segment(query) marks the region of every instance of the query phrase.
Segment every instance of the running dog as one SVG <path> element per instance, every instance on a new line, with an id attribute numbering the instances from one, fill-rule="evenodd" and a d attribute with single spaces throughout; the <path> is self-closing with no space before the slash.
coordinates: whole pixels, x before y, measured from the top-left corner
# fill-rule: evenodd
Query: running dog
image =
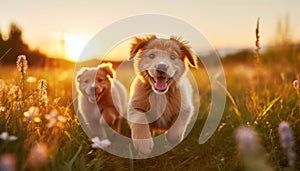
<path id="1" fill-rule="evenodd" d="M 150 155 L 154 145 L 152 138 L 156 132 L 164 132 L 166 136 L 166 140 L 170 143 L 174 144 L 182 141 L 186 129 L 194 110 L 192 99 L 192 89 L 189 81 L 186 75 L 189 67 L 197 68 L 197 58 L 185 41 L 183 41 L 179 38 L 175 37 L 171 37 L 168 39 L 158 38 L 154 35 L 143 37 L 135 37 L 131 47 L 129 60 L 134 60 L 134 67 L 137 74 L 130 87 L 130 95 L 127 115 L 131 130 L 131 135 L 134 147 L 141 155 Z"/>
<path id="2" fill-rule="evenodd" d="M 111 63 L 104 63 L 96 67 L 92 68 L 88 68 L 84 67 L 79 70 L 76 77 L 76 86 L 78 94 L 78 108 L 82 117 L 84 120 L 89 130 L 91 137 L 108 138 L 107 131 L 106 132 L 108 126 L 112 128 L 115 132 L 120 132 L 121 120 L 121 115 L 125 115 L 127 104 L 127 92 L 125 88 L 115 77 L 115 71 L 114 71 Z"/>

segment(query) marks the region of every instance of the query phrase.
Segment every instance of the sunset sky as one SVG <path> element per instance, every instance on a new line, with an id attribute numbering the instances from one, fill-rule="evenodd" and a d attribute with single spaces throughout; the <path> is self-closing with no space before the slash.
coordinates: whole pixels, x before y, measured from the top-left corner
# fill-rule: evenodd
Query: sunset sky
<path id="1" fill-rule="evenodd" d="M 254 31 L 257 17 L 261 17 L 261 41 L 262 45 L 273 44 L 276 33 L 276 27 L 279 19 L 285 20 L 286 16 L 289 16 L 290 28 L 292 38 L 296 41 L 300 40 L 300 0 L 250 0 L 245 1 L 237 0 L 222 0 L 200 1 L 190 0 L 175 2 L 170 0 L 152 1 L 135 0 L 129 1 L 119 1 L 113 0 L 109 1 L 89 0 L 91 1 L 57 0 L 45 1 L 25 0 L 1 0 L 0 11 L 0 30 L 4 35 L 8 32 L 9 24 L 14 21 L 22 28 L 24 40 L 33 48 L 38 48 L 52 56 L 59 56 L 62 52 L 60 43 L 63 36 L 65 40 L 66 55 L 73 60 L 76 60 L 82 49 L 91 38 L 104 27 L 123 18 L 140 14 L 151 13 L 168 15 L 182 19 L 196 28 L 205 36 L 213 47 L 217 49 L 232 48 L 245 48 L 253 46 L 254 38 Z"/>

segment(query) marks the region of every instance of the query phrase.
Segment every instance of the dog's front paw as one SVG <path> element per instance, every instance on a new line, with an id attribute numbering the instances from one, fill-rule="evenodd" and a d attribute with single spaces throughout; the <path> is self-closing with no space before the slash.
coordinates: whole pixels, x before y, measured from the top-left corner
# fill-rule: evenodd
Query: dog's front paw
<path id="1" fill-rule="evenodd" d="M 168 131 L 166 134 L 166 139 L 169 143 L 174 144 L 180 143 L 183 139 L 183 134 L 182 134 L 179 132 L 172 131 Z"/>
<path id="2" fill-rule="evenodd" d="M 153 140 L 151 139 L 153 138 L 148 138 L 150 139 L 133 139 L 133 144 L 135 149 L 138 153 L 138 156 L 142 157 L 142 158 L 149 155 L 152 151 L 154 144 Z"/>

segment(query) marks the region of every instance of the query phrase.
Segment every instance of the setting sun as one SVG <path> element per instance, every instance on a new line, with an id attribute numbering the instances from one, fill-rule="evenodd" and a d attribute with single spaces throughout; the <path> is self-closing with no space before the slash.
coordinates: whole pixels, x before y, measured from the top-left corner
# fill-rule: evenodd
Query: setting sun
<path id="1" fill-rule="evenodd" d="M 86 45 L 88 41 L 88 36 L 83 34 L 64 34 L 63 38 L 64 42 L 63 41 L 64 45 L 63 55 L 70 60 L 75 61 L 77 61 L 81 53 L 81 52 Z"/>

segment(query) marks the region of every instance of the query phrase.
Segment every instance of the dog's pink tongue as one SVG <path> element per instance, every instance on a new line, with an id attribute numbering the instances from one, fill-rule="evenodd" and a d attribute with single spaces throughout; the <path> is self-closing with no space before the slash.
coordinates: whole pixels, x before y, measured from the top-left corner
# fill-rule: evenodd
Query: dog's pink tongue
<path id="1" fill-rule="evenodd" d="M 155 78 L 155 85 L 154 83 L 155 89 L 162 91 L 167 89 L 167 79 L 166 78 L 158 77 L 159 78 Z"/>
<path id="2" fill-rule="evenodd" d="M 97 100 L 96 95 L 92 95 L 89 97 L 93 100 L 96 100 L 96 98 Z"/>

